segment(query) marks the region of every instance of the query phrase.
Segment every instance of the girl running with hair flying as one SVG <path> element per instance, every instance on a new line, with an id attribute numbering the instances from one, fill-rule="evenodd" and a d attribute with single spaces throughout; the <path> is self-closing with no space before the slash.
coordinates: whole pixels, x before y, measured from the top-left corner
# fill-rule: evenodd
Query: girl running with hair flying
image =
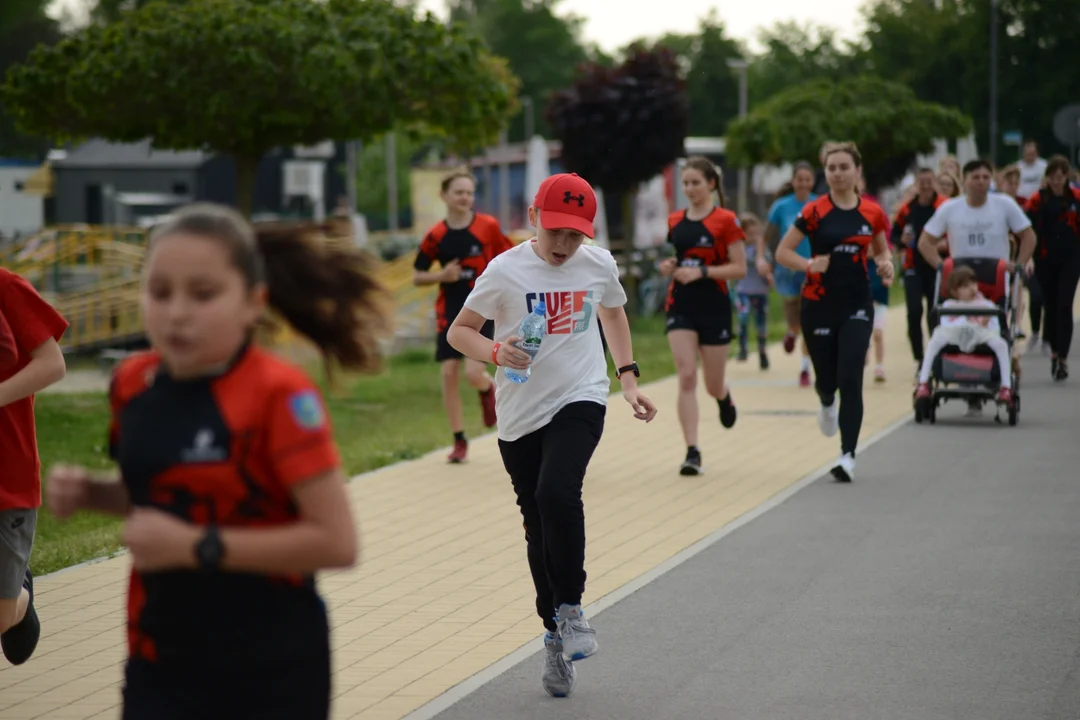
<path id="1" fill-rule="evenodd" d="M 795 162 L 792 180 L 781 189 L 767 215 L 766 244 L 775 252 L 780 240 L 788 231 L 805 205 L 818 197 L 811 191 L 814 186 L 814 171 L 811 165 L 804 161 Z M 783 347 L 786 353 L 792 353 L 800 339 L 800 294 L 806 276 L 800 271 L 793 271 L 777 263 L 774 270 L 774 286 L 782 301 L 788 329 L 783 340 Z M 810 384 L 810 374 L 811 364 L 805 339 L 801 342 L 800 385 L 807 388 Z M 810 242 L 804 242 L 796 249 L 800 256 L 810 258 Z"/>
<path id="2" fill-rule="evenodd" d="M 1051 355 L 1051 375 L 1054 380 L 1063 381 L 1068 378 L 1067 360 L 1071 346 L 1074 324 L 1073 311 L 1074 297 L 1080 277 L 1080 190 L 1069 187 L 1070 163 L 1064 156 L 1054 155 L 1046 162 L 1045 186 L 1028 199 L 1026 210 L 1036 234 L 1037 245 L 1034 257 L 1034 270 L 1043 293 L 1045 314 L 1043 337 L 1049 343 Z"/>
<path id="3" fill-rule="evenodd" d="M 341 463 L 321 395 L 306 374 L 253 344 L 253 334 L 268 305 L 319 348 L 329 365 L 361 371 L 378 367 L 378 340 L 388 331 L 388 297 L 373 278 L 373 268 L 359 250 L 325 245 L 312 229 L 280 227 L 255 230 L 233 209 L 199 203 L 182 209 L 151 234 L 144 269 L 142 305 L 151 351 L 135 355 L 118 366 L 111 384 L 110 454 L 119 464 L 119 478 L 95 477 L 83 467 L 56 466 L 47 483 L 47 506 L 60 519 L 84 509 L 126 518 L 122 537 L 133 558 L 127 606 L 128 653 L 123 694 L 123 720 L 201 720 L 205 718 L 324 719 L 330 715 L 331 657 L 327 609 L 314 584 L 317 570 L 352 567 L 357 557 L 357 533 Z"/>
<path id="4" fill-rule="evenodd" d="M 545 662 L 540 681 L 546 692 L 558 698 L 572 694 L 577 677 L 573 663 L 597 652 L 596 632 L 587 622 L 580 607 L 586 579 L 584 564 L 586 542 L 582 488 L 587 466 L 602 436 L 609 392 L 606 360 L 596 322 L 602 320 L 624 396 L 638 420 L 652 421 L 657 410 L 637 386 L 639 371 L 633 357 L 630 329 L 623 306 L 626 299 L 615 260 L 607 250 L 582 243 L 593 235 L 597 201 L 591 185 L 575 174 L 557 174 L 543 181 L 529 210 L 529 221 L 537 236 L 495 259 L 476 285 L 450 329 L 447 339 L 467 357 L 518 370 L 532 369 L 527 382 L 518 384 L 497 371 L 499 449 L 523 516 L 528 560 L 536 592 L 536 610 L 547 632 Z M 519 347 L 518 323 L 541 303 L 545 306 L 547 333 L 534 360 Z M 480 332 L 489 320 L 495 321 L 495 343 Z"/>
<path id="5" fill-rule="evenodd" d="M 717 400 L 721 426 L 731 428 L 736 423 L 737 413 L 725 376 L 728 346 L 732 339 L 732 306 L 728 284 L 747 275 L 744 234 L 734 213 L 723 208 L 722 179 L 719 170 L 707 158 L 694 156 L 687 159 L 682 170 L 682 184 L 690 207 L 670 214 L 668 240 L 674 247 L 676 257 L 667 259 L 660 264 L 660 274 L 672 277 L 666 304 L 666 332 L 675 362 L 679 383 L 678 414 L 687 447 L 686 455 L 680 470 L 681 475 L 698 475 L 702 469 L 702 457 L 698 445 L 697 361 L 700 355 L 707 393 Z M 759 269 L 768 270 L 763 257 Z M 714 204 L 713 193 L 718 195 L 720 205 Z"/>
<path id="6" fill-rule="evenodd" d="M 863 415 L 863 370 L 872 332 L 874 310 L 871 301 L 866 259 L 873 257 L 886 287 L 892 284 L 893 266 L 886 236 L 887 219 L 883 210 L 874 202 L 859 197 L 857 186 L 861 173 L 861 155 L 853 142 L 831 144 L 824 154 L 830 193 L 806 205 L 778 248 L 777 259 L 783 266 L 808 274 L 802 295 L 802 325 L 814 367 L 815 388 L 822 404 L 818 414 L 819 428 L 827 438 L 841 432 L 841 457 L 831 472 L 837 480 L 848 482 L 854 479 L 855 457 Z M 810 239 L 812 256 L 808 261 L 795 251 L 805 237 Z"/>
<path id="7" fill-rule="evenodd" d="M 447 340 L 446 333 L 477 279 L 496 256 L 513 246 L 510 240 L 504 235 L 496 218 L 473 210 L 476 184 L 475 178 L 467 172 L 454 172 L 442 180 L 440 196 L 447 207 L 447 217 L 429 230 L 420 244 L 414 264 L 414 284 L 421 286 L 439 283 L 439 290 L 435 306 L 437 335 L 435 360 L 440 364 L 444 405 L 454 438 L 453 448 L 447 459 L 452 463 L 461 463 L 467 459 L 468 445 L 465 433 L 460 392 L 460 380 L 463 357 Z M 486 427 L 494 427 L 496 423 L 494 384 L 483 363 L 464 358 L 466 381 L 479 392 L 483 422 Z M 490 324 L 481 331 L 490 339 L 493 331 Z M 436 262 L 441 268 L 436 271 L 431 269 Z"/>

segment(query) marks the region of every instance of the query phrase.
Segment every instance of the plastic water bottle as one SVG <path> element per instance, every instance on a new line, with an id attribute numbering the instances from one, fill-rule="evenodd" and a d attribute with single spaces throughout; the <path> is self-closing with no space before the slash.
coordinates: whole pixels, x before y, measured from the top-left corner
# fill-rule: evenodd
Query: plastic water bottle
<path id="1" fill-rule="evenodd" d="M 524 317 L 521 321 L 519 335 L 521 339 L 515 346 L 529 354 L 534 360 L 540 349 L 541 343 L 546 332 L 546 304 L 541 301 L 535 305 L 532 312 Z M 516 383 L 525 383 L 530 378 L 531 366 L 523 370 L 519 370 L 504 366 L 504 372 L 507 378 Z"/>

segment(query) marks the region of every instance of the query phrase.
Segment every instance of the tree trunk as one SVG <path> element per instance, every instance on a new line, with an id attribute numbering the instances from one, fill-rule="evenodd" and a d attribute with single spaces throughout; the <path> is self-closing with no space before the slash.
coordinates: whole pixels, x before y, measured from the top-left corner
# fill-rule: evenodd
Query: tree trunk
<path id="1" fill-rule="evenodd" d="M 246 217 L 250 219 L 253 211 L 255 190 L 255 184 L 258 167 L 260 163 L 260 158 L 235 157 L 236 169 L 236 200 L 239 211 Z"/>

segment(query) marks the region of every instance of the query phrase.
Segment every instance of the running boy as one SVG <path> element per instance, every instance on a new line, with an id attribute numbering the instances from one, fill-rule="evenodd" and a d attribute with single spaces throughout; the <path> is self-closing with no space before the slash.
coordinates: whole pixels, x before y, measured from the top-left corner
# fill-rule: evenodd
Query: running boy
<path id="1" fill-rule="evenodd" d="M 66 372 L 65 360 L 58 344 L 69 324 L 46 302 L 27 281 L 4 268 L 0 268 L 0 646 L 8 661 L 15 665 L 25 663 L 35 651 L 40 635 L 40 624 L 33 602 L 33 582 L 29 561 L 34 541 L 38 509 L 41 504 L 40 462 L 37 449 L 34 410 L 34 394 L 62 379 Z"/>
<path id="2" fill-rule="evenodd" d="M 916 403 L 926 403 L 931 397 L 929 379 L 935 358 L 947 345 L 956 345 L 964 352 L 971 351 L 976 345 L 985 344 L 993 351 L 999 364 L 1001 381 L 997 402 L 1008 406 L 1012 401 L 1011 376 L 1011 365 L 1007 343 L 1001 336 L 999 319 L 995 316 L 986 314 L 968 316 L 954 313 L 958 310 L 997 310 L 996 305 L 979 292 L 974 271 L 970 267 L 961 266 L 955 268 L 950 275 L 947 285 L 951 298 L 942 303 L 942 309 L 954 311 L 941 316 L 939 325 L 931 335 L 920 371 L 919 380 L 915 395 Z"/>
<path id="3" fill-rule="evenodd" d="M 593 237 L 597 201 L 591 185 L 575 174 L 557 174 L 543 181 L 529 210 L 529 221 L 536 229 L 536 237 L 495 258 L 478 281 L 449 330 L 448 341 L 467 357 L 521 370 L 530 366 L 530 356 L 515 346 L 518 322 L 540 302 L 546 303 L 547 333 L 526 384 L 511 383 L 503 372 L 497 372 L 498 433 L 500 451 L 524 519 L 528 560 L 537 595 L 536 608 L 546 630 L 546 655 L 541 684 L 552 697 L 571 695 L 577 676 L 572 662 L 592 656 L 598 649 L 596 634 L 582 614 L 581 601 L 585 586 L 585 529 L 582 490 L 586 468 L 603 432 L 609 389 L 607 366 L 596 323 L 602 321 L 624 395 L 636 418 L 649 422 L 657 415 L 655 405 L 636 387 L 639 370 L 633 358 L 630 330 L 623 306 L 627 300 L 613 256 L 602 248 L 583 244 L 586 237 Z M 494 320 L 495 342 L 485 337 L 481 331 L 488 319 Z"/>
<path id="4" fill-rule="evenodd" d="M 769 369 L 769 360 L 766 352 L 768 296 L 772 284 L 771 259 L 766 247 L 764 229 L 758 217 L 751 213 L 743 213 L 740 217 L 740 224 L 745 234 L 747 275 L 735 284 L 734 293 L 739 325 L 739 350 L 737 358 L 738 362 L 745 362 L 748 358 L 748 341 L 750 318 L 752 313 L 758 334 L 758 349 L 760 370 Z"/>

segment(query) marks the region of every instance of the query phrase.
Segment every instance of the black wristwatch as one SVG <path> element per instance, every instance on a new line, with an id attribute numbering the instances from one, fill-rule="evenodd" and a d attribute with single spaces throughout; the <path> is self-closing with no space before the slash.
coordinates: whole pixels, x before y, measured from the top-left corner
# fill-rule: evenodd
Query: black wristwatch
<path id="1" fill-rule="evenodd" d="M 628 372 L 632 372 L 636 378 L 640 378 L 640 372 L 636 362 L 632 362 L 631 364 L 617 369 L 616 374 L 617 379 L 621 378 L 622 375 Z"/>
<path id="2" fill-rule="evenodd" d="M 207 527 L 205 533 L 195 546 L 195 553 L 199 569 L 205 571 L 215 571 L 220 570 L 225 553 L 225 548 L 217 526 L 212 525 Z"/>
<path id="3" fill-rule="evenodd" d="M 704 265 L 701 266 L 702 279 L 706 279 L 709 277 L 708 274 L 708 267 Z"/>

